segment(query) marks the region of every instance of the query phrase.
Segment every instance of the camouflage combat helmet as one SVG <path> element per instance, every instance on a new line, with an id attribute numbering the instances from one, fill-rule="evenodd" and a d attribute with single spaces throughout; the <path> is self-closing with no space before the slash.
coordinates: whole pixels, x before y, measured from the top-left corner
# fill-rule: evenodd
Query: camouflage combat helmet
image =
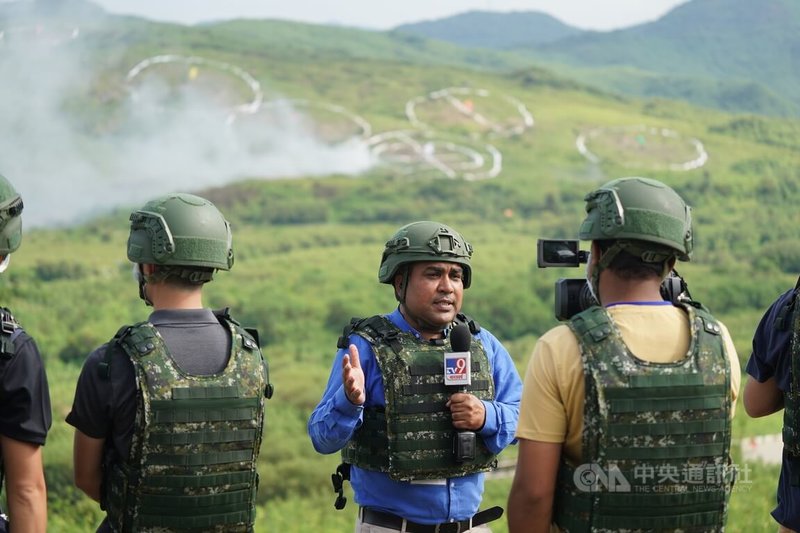
<path id="1" fill-rule="evenodd" d="M 22 237 L 22 228 L 21 215 L 23 208 L 23 203 L 20 196 L 9 181 L 4 176 L 0 175 L 0 255 L 5 256 L 17 250 L 20 245 Z"/>
<path id="2" fill-rule="evenodd" d="M 659 181 L 638 177 L 630 177 L 614 180 L 605 184 L 585 197 L 587 215 L 579 230 L 579 237 L 583 240 L 611 240 L 624 241 L 628 240 L 643 241 L 655 246 L 630 245 L 624 247 L 629 252 L 649 262 L 660 262 L 674 256 L 685 262 L 690 260 L 693 244 L 691 209 L 675 191 Z"/>
<path id="3" fill-rule="evenodd" d="M 140 264 L 171 265 L 229 270 L 233 264 L 234 259 L 230 226 L 221 213 L 211 202 L 195 195 L 180 193 L 164 195 L 147 203 L 142 208 L 133 212 L 130 217 L 131 225 L 127 250 L 128 260 Z"/>
<path id="4" fill-rule="evenodd" d="M 457 232 L 451 228 L 438 222 L 428 221 L 419 221 L 401 227 L 386 244 L 382 257 L 378 275 L 380 283 L 392 284 L 395 275 L 401 266 L 410 263 L 421 261 L 441 261 L 457 263 L 463 266 L 463 288 L 469 288 L 471 281 L 471 273 L 470 258 L 473 252 L 472 246 Z"/>

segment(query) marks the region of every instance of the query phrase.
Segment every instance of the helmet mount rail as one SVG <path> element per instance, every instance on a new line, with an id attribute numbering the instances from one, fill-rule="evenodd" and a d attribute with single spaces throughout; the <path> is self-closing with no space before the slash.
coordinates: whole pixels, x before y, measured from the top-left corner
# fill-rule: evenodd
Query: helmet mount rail
<path id="1" fill-rule="evenodd" d="M 473 246 L 464 239 L 462 235 L 453 229 L 441 223 L 432 221 L 418 221 L 406 225 L 401 228 L 386 242 L 382 256 L 378 277 L 381 283 L 392 284 L 395 276 L 401 268 L 410 263 L 425 261 L 439 261 L 460 263 L 464 271 L 464 288 L 468 288 L 471 280 L 471 269 L 470 260 L 473 253 Z"/>

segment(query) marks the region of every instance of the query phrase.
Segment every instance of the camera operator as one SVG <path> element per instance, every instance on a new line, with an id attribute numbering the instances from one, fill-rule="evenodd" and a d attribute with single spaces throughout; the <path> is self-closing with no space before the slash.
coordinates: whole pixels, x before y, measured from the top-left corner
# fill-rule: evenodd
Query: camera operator
<path id="1" fill-rule="evenodd" d="M 740 380 L 739 362 L 727 329 L 701 305 L 688 299 L 674 303 L 662 299 L 661 284 L 678 260 L 688 261 L 693 249 L 691 211 L 679 195 L 661 182 L 644 178 L 622 178 L 605 184 L 585 197 L 587 215 L 579 230 L 580 239 L 592 241 L 587 263 L 587 281 L 600 305 L 591 306 L 544 334 L 536 344 L 526 373 L 517 435 L 520 446 L 516 471 L 508 503 L 510 533 L 534 533 L 554 530 L 585 531 L 595 530 L 722 531 L 732 482 L 729 462 L 731 419 Z M 705 475 L 691 477 L 697 470 Z"/>

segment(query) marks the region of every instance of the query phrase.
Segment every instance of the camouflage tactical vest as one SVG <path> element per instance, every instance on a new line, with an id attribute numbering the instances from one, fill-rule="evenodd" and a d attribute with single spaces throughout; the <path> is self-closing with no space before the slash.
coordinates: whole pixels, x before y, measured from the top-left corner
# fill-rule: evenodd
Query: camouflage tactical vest
<path id="1" fill-rule="evenodd" d="M 255 499 L 258 482 L 256 464 L 261 442 L 265 395 L 271 396 L 267 365 L 253 336 L 223 314 L 222 322 L 229 327 L 232 337 L 232 351 L 227 367 L 219 374 L 207 376 L 187 375 L 178 368 L 156 328 L 146 321 L 124 329 L 113 341 L 125 351 L 134 365 L 138 396 L 135 427 L 128 459 L 106 465 L 103 503 L 112 527 L 117 532 L 165 532 L 181 530 L 212 532 L 252 532 L 255 518 Z"/>
<path id="2" fill-rule="evenodd" d="M 687 357 L 673 363 L 651 363 L 638 358 L 628 349 L 612 319 L 604 308 L 593 307 L 573 317 L 569 326 L 579 341 L 584 368 L 586 393 L 582 445 L 583 463 L 573 467 L 563 460 L 559 471 L 554 520 L 563 530 L 569 532 L 679 531 L 684 533 L 723 531 L 733 475 L 729 457 L 731 430 L 730 368 L 719 325 L 709 313 L 697 305 L 683 305 L 689 316 L 691 339 Z"/>
<path id="3" fill-rule="evenodd" d="M 23 331 L 9 309 L 0 306 L 0 358 L 6 358 L 10 359 L 16 352 L 14 341 Z M 2 491 L 5 471 L 4 464 L 0 455 L 0 489 Z M 2 527 L 2 522 L 0 519 L 0 531 Z"/>
<path id="4" fill-rule="evenodd" d="M 800 279 L 789 302 L 781 312 L 776 323 L 776 329 L 785 329 L 787 318 L 791 315 L 791 355 L 790 386 L 789 390 L 784 392 L 783 442 L 785 452 L 794 458 L 800 458 L 800 363 L 798 359 L 800 355 L 800 313 L 797 309 L 796 302 L 800 286 Z M 796 476 L 793 476 L 792 485 L 800 484 Z"/>
<path id="5" fill-rule="evenodd" d="M 364 410 L 362 425 L 342 451 L 343 462 L 366 469 L 386 472 L 395 480 L 412 480 L 456 477 L 492 469 L 496 464 L 495 458 L 477 434 L 477 452 L 474 461 L 461 463 L 455 462 L 453 448 L 454 429 L 450 412 L 445 405 L 453 391 L 444 386 L 443 360 L 445 352 L 449 351 L 443 342 L 435 343 L 419 340 L 411 332 L 403 332 L 383 316 L 375 316 L 352 324 L 352 332 L 361 336 L 371 344 L 382 375 L 385 393 L 385 407 L 372 407 Z M 467 388 L 470 393 L 483 400 L 492 400 L 494 396 L 494 383 L 489 361 L 481 342 L 474 337 L 470 347 L 472 385 Z"/>

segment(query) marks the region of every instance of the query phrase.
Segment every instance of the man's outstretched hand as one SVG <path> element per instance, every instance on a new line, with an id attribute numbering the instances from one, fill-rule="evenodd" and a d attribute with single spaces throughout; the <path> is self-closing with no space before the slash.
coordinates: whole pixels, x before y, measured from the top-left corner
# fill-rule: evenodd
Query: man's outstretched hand
<path id="1" fill-rule="evenodd" d="M 349 401 L 355 405 L 363 405 L 366 399 L 365 386 L 365 377 L 360 362 L 358 350 L 355 345 L 350 344 L 349 349 L 349 353 L 344 355 L 342 363 L 342 376 L 344 391 Z"/>

